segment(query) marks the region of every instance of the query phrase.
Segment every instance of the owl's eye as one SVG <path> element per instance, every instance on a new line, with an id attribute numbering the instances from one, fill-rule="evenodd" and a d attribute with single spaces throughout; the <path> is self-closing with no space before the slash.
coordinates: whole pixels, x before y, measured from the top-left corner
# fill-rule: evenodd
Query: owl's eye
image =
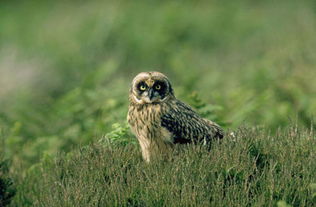
<path id="1" fill-rule="evenodd" d="M 147 86 L 146 88 L 146 85 L 142 84 L 143 85 L 140 85 L 139 89 L 142 91 L 146 90 Z"/>
<path id="2" fill-rule="evenodd" d="M 156 90 L 160 90 L 161 89 L 161 85 L 159 84 L 158 83 L 155 87 Z"/>

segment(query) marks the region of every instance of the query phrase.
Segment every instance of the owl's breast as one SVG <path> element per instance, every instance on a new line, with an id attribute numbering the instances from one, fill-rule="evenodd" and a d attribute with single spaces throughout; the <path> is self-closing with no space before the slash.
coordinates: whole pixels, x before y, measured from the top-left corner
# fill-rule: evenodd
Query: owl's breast
<path id="1" fill-rule="evenodd" d="M 162 140 L 167 141 L 171 140 L 171 135 L 169 131 L 162 127 L 161 126 L 161 119 L 164 109 L 162 105 L 158 104 L 150 104 L 146 105 L 142 105 L 141 107 L 130 106 L 128 114 L 128 121 L 131 127 L 133 132 L 137 137 L 139 139 L 152 139 L 156 140 L 158 139 Z"/>

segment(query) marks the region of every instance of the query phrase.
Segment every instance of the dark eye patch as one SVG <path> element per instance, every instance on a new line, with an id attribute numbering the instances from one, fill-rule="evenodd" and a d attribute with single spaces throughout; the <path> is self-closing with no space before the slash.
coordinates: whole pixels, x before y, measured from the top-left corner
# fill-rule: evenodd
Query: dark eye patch
<path id="1" fill-rule="evenodd" d="M 138 91 L 142 93 L 143 92 L 148 88 L 148 85 L 144 82 L 143 81 L 139 83 L 138 82 L 137 87 Z"/>
<path id="2" fill-rule="evenodd" d="M 156 87 L 160 86 L 160 89 L 165 89 L 166 88 L 166 84 L 164 82 L 160 81 L 156 81 L 154 85 L 153 84 L 153 88 L 158 88 Z"/>
<path id="3" fill-rule="evenodd" d="M 157 92 L 158 92 L 161 98 L 164 98 L 166 94 L 166 92 L 167 86 L 165 82 L 161 81 L 156 81 L 154 85 L 153 84 L 153 89 Z"/>

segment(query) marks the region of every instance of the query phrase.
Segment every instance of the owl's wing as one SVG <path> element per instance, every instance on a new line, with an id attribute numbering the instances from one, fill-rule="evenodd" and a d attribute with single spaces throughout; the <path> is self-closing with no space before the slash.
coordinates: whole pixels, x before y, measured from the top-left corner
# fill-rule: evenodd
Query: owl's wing
<path id="1" fill-rule="evenodd" d="M 214 130 L 215 134 L 214 138 L 220 138 L 220 139 L 224 137 L 224 132 L 222 128 L 217 124 L 216 123 L 211 121 L 207 119 L 204 119 L 204 121 L 206 121 Z"/>
<path id="2" fill-rule="evenodd" d="M 194 111 L 188 106 L 181 102 L 177 100 L 176 104 L 165 114 L 161 117 L 161 125 L 173 134 L 173 143 L 178 143 L 205 142 L 208 143 L 211 139 L 218 138 L 223 138 L 223 131 L 220 126 L 212 122 L 201 117 Z"/>

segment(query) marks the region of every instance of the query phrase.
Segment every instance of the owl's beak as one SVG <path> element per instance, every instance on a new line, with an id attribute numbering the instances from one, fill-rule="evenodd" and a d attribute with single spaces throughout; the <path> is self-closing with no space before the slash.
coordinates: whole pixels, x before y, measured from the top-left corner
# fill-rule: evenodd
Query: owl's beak
<path id="1" fill-rule="evenodd" d="M 149 88 L 148 93 L 148 97 L 150 100 L 151 101 L 152 100 L 154 96 L 154 92 L 152 88 Z"/>

